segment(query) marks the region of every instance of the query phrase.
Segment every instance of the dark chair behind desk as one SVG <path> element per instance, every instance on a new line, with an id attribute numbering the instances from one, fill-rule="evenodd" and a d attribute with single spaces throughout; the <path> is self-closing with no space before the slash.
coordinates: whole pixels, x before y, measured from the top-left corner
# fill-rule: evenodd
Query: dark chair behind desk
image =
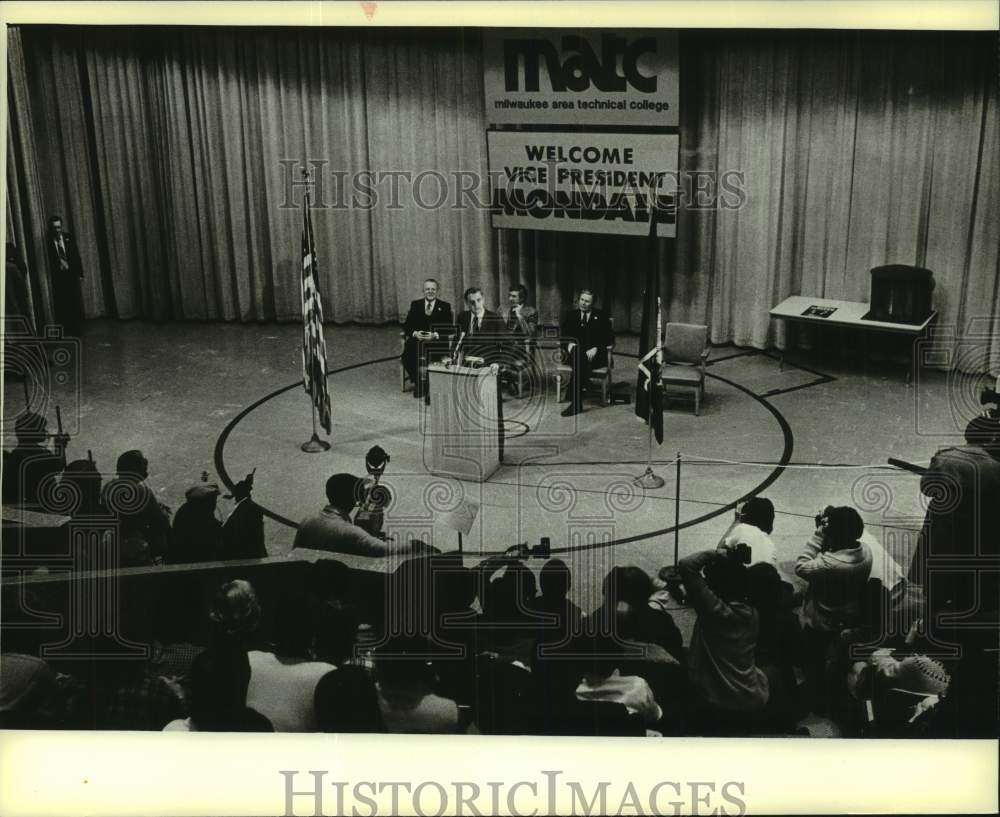
<path id="1" fill-rule="evenodd" d="M 931 298 L 934 287 L 933 273 L 927 269 L 910 265 L 892 264 L 871 269 L 870 311 L 863 317 L 868 320 L 917 325 L 922 324 L 932 312 Z"/>

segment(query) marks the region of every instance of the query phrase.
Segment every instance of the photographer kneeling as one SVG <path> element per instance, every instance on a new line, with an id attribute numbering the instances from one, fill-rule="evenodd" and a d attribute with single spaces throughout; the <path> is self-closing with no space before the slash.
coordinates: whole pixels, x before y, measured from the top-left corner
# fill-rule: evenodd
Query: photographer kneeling
<path id="1" fill-rule="evenodd" d="M 688 656 L 689 675 L 697 697 L 695 731 L 702 734 L 738 732 L 760 726 L 769 697 L 769 682 L 765 672 L 756 665 L 755 652 L 759 629 L 758 612 L 747 603 L 749 547 L 723 544 L 719 549 L 698 552 L 679 560 L 678 569 L 689 602 L 697 614 Z"/>

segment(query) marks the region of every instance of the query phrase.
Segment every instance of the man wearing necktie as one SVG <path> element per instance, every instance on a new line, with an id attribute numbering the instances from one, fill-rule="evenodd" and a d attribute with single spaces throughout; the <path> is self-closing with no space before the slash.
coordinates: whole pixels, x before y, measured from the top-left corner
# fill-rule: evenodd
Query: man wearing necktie
<path id="1" fill-rule="evenodd" d="M 482 290 L 477 287 L 469 287 L 464 294 L 466 309 L 459 314 L 456 323 L 458 329 L 460 350 L 466 359 L 470 356 L 482 358 L 485 366 L 495 363 L 502 365 L 506 359 L 505 345 L 509 342 L 510 335 L 503 321 L 497 313 L 486 309 Z M 497 405 L 499 429 L 499 453 L 502 462 L 504 454 L 504 432 L 502 394 L 498 383 L 497 394 Z"/>
<path id="2" fill-rule="evenodd" d="M 415 384 L 414 397 L 424 396 L 425 386 L 420 377 L 418 362 L 421 346 L 424 351 L 423 357 L 426 362 L 428 348 L 431 342 L 440 340 L 454 334 L 452 306 L 438 297 L 438 282 L 430 277 L 423 282 L 424 297 L 411 302 L 404 325 L 405 342 L 401 360 L 411 381 Z"/>
<path id="3" fill-rule="evenodd" d="M 62 326 L 64 335 L 70 337 L 78 337 L 82 334 L 83 304 L 81 286 L 83 275 L 82 265 L 75 241 L 71 235 L 63 231 L 61 216 L 55 215 L 50 218 L 50 228 L 47 243 L 53 310 L 56 322 Z"/>
<path id="4" fill-rule="evenodd" d="M 585 289 L 580 292 L 577 308 L 570 311 L 565 315 L 560 330 L 564 345 L 563 359 L 573 369 L 565 399 L 571 404 L 562 412 L 562 416 L 571 416 L 582 411 L 582 390 L 589 380 L 591 371 L 608 365 L 607 348 L 614 343 L 614 332 L 608 317 L 603 311 L 593 307 L 593 293 Z"/>

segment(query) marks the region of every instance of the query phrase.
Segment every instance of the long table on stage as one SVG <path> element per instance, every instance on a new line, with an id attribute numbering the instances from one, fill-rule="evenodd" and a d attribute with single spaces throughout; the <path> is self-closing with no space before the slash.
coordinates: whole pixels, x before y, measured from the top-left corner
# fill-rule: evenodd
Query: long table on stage
<path id="1" fill-rule="evenodd" d="M 432 364 L 428 368 L 430 401 L 423 430 L 425 462 L 430 473 L 472 481 L 483 482 L 495 472 L 500 464 L 499 434 L 500 436 L 497 375 L 490 367 L 478 368 Z"/>
<path id="2" fill-rule="evenodd" d="M 921 324 L 907 324 L 867 319 L 863 317 L 871 311 L 871 304 L 864 302 L 856 302 L 798 295 L 789 297 L 774 307 L 769 312 L 771 318 L 787 321 L 830 326 L 867 331 L 885 332 L 910 336 L 916 338 L 924 333 L 937 316 L 937 311 L 932 311 Z M 829 312 L 825 316 L 821 314 L 805 314 L 813 307 Z M 780 351 L 780 364 L 783 369 L 784 352 Z M 908 366 L 907 373 L 907 382 L 909 382 L 911 374 Z"/>

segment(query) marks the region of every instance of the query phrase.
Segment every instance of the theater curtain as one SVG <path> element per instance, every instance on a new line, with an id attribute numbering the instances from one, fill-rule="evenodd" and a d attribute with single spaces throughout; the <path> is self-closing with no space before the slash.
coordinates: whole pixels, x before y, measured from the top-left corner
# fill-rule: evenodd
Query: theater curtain
<path id="1" fill-rule="evenodd" d="M 942 324 L 1000 334 L 1000 200 L 1000 132 L 995 35 L 978 33 L 862 32 L 683 32 L 681 41 L 681 170 L 742 173 L 746 199 L 740 209 L 679 210 L 678 239 L 660 241 L 654 254 L 644 239 L 494 230 L 480 208 L 420 207 L 403 182 L 397 207 L 387 207 L 385 186 L 378 207 L 323 208 L 313 213 L 328 319 L 379 323 L 399 318 L 424 276 L 435 275 L 452 301 L 471 283 L 483 286 L 489 303 L 501 300 L 509 283 L 524 281 L 533 291 L 543 318 L 555 318 L 580 286 L 592 287 L 625 332 L 640 327 L 643 271 L 655 254 L 670 319 L 710 323 L 713 341 L 763 347 L 776 342 L 766 311 L 790 293 L 867 300 L 870 267 L 886 263 L 918 264 L 934 270 Z M 480 33 L 468 30 L 394 32 L 381 30 L 23 28 L 23 62 L 10 61 L 11 80 L 28 86 L 36 143 L 20 149 L 34 153 L 45 212 L 60 212 L 77 237 L 87 268 L 87 313 L 127 317 L 252 320 L 297 318 L 301 209 L 286 205 L 287 174 L 305 157 L 323 177 L 322 204 L 335 204 L 332 172 L 485 173 L 485 146 Z M 990 340 L 984 368 L 1000 369 L 1000 341 Z M 425 202 L 436 198 L 436 175 L 424 184 Z"/>
<path id="2" fill-rule="evenodd" d="M 404 34 L 323 29 L 113 29 L 95 28 L 24 28 L 26 79 L 38 138 L 34 146 L 46 212 L 59 212 L 77 238 L 86 271 L 85 294 L 87 314 L 166 319 L 282 320 L 300 317 L 302 190 L 300 168 L 306 164 L 316 180 L 313 220 L 327 317 L 337 322 L 394 320 L 420 292 L 420 279 L 437 275 L 451 297 L 491 274 L 493 251 L 489 225 L 481 211 L 422 208 L 401 188 L 398 209 L 386 207 L 387 184 L 377 207 L 363 190 L 357 196 L 360 207 L 339 208 L 334 172 L 420 171 L 485 173 L 485 137 L 481 123 L 482 89 L 478 34 L 461 31 L 428 32 L 417 39 Z M 424 179 L 422 202 L 433 203 L 440 187 L 433 176 Z"/>

